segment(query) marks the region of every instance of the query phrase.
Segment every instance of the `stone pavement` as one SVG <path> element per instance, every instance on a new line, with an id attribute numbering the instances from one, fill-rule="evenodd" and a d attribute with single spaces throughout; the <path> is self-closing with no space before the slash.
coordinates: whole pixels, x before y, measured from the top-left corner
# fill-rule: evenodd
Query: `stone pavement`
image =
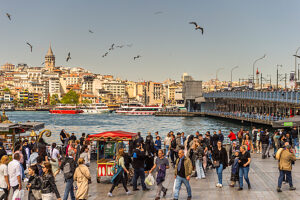
<path id="1" fill-rule="evenodd" d="M 216 188 L 215 186 L 217 179 L 217 175 L 215 170 L 208 170 L 206 179 L 196 180 L 193 177 L 190 182 L 192 190 L 193 199 L 220 199 L 224 200 L 257 199 L 270 199 L 274 200 L 281 199 L 291 200 L 300 199 L 300 161 L 298 160 L 294 166 L 292 173 L 294 186 L 298 189 L 295 191 L 289 191 L 288 188 L 289 188 L 288 184 L 283 184 L 282 188 L 284 192 L 280 193 L 276 192 L 278 177 L 277 161 L 272 158 L 261 160 L 260 155 L 252 154 L 252 161 L 250 167 L 249 179 L 251 183 L 252 189 L 248 191 L 247 186 L 244 180 L 244 191 L 237 191 L 237 188 L 233 188 L 229 187 L 230 181 L 230 167 L 225 169 L 223 172 L 223 188 Z M 140 191 L 134 192 L 130 195 L 127 196 L 121 184 L 113 191 L 113 197 L 106 197 L 111 185 L 108 178 L 103 178 L 100 184 L 96 182 L 96 163 L 94 162 L 90 167 L 93 179 L 93 182 L 90 186 L 90 195 L 89 200 L 103 199 L 116 200 L 142 200 L 155 199 L 156 187 L 152 187 L 150 191 L 146 192 Z M 167 175 L 165 183 L 164 181 L 164 186 L 169 190 L 165 199 L 173 199 L 172 193 L 174 181 L 173 169 L 169 169 Z M 56 183 L 59 189 L 61 195 L 63 198 L 63 194 L 65 185 L 63 181 L 62 174 L 59 174 Z M 183 184 L 179 199 L 186 199 L 187 197 L 185 186 Z M 128 189 L 132 190 L 131 185 Z M 139 186 L 140 190 L 141 186 Z"/>

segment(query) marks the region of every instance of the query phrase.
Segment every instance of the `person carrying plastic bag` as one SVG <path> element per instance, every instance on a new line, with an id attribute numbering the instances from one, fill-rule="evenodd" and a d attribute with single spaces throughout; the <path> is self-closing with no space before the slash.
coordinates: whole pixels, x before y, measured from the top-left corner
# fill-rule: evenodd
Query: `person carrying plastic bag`
<path id="1" fill-rule="evenodd" d="M 161 191 L 163 192 L 163 197 L 165 197 L 168 189 L 163 186 L 163 183 L 165 179 L 166 174 L 166 170 L 169 169 L 169 164 L 168 160 L 164 155 L 164 153 L 162 149 L 161 148 L 158 152 L 158 157 L 155 161 L 155 163 L 153 167 L 149 172 L 149 176 L 147 178 L 151 175 L 153 177 L 151 174 L 156 168 L 157 172 L 157 176 L 156 178 L 157 186 L 157 191 L 155 200 L 159 200 L 160 199 Z M 147 181 L 146 182 L 147 184 Z"/>

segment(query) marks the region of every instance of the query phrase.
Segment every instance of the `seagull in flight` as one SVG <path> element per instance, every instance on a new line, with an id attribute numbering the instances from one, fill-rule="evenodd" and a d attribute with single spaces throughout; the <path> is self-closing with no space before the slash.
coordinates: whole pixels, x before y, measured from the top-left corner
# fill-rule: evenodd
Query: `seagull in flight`
<path id="1" fill-rule="evenodd" d="M 6 15 L 11 22 L 11 15 L 8 13 L 6 13 Z"/>
<path id="2" fill-rule="evenodd" d="M 195 22 L 191 22 L 188 24 L 194 24 L 195 26 L 195 30 L 196 30 L 200 29 L 202 33 L 203 36 L 204 31 L 205 30 L 201 27 Z"/>
<path id="3" fill-rule="evenodd" d="M 69 51 L 67 58 L 66 57 L 66 62 L 68 62 L 71 58 L 70 53 Z"/>
<path id="4" fill-rule="evenodd" d="M 300 58 L 300 56 L 296 55 L 292 55 L 298 58 Z"/>
<path id="5" fill-rule="evenodd" d="M 102 56 L 103 58 L 107 56 L 108 54 L 108 52 L 107 52 L 103 55 Z"/>
<path id="6" fill-rule="evenodd" d="M 153 14 L 156 15 L 163 14 L 163 12 L 162 11 L 158 11 Z"/>
<path id="7" fill-rule="evenodd" d="M 91 30 L 89 30 L 89 33 L 95 33 Z"/>
<path id="8" fill-rule="evenodd" d="M 116 46 L 116 48 L 123 48 L 125 46 L 123 45 L 118 45 L 120 46 Z"/>
<path id="9" fill-rule="evenodd" d="M 44 62 L 43 61 L 41 65 L 44 65 L 46 63 Z"/>
<path id="10" fill-rule="evenodd" d="M 109 49 L 110 51 L 114 49 L 114 45 L 116 44 L 112 44 L 110 48 Z"/>
<path id="11" fill-rule="evenodd" d="M 32 52 L 33 46 L 28 42 L 25 43 L 30 47 L 31 52 Z"/>
<path id="12" fill-rule="evenodd" d="M 142 56 L 138 55 L 134 57 L 134 61 L 135 60 L 141 57 Z"/>

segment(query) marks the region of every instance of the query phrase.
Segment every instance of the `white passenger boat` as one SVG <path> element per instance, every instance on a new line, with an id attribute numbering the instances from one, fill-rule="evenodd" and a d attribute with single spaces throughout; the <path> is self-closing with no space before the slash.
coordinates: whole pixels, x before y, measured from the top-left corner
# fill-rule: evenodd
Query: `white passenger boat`
<path id="1" fill-rule="evenodd" d="M 160 106 L 146 106 L 142 104 L 136 103 L 125 103 L 127 104 L 122 104 L 120 109 L 117 109 L 116 112 L 117 114 L 130 115 L 154 115 L 156 112 L 161 111 L 162 107 Z"/>
<path id="2" fill-rule="evenodd" d="M 107 104 L 103 103 L 97 103 L 88 105 L 82 107 L 81 110 L 83 110 L 83 114 L 101 114 L 110 112 L 110 110 L 108 108 Z"/>

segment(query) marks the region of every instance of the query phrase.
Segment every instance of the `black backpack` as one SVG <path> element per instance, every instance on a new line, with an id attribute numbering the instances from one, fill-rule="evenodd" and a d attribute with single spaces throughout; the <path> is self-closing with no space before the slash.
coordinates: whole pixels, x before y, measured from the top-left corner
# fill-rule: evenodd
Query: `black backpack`
<path id="1" fill-rule="evenodd" d="M 66 161 L 63 167 L 64 178 L 67 179 L 69 179 L 73 177 L 76 165 L 75 166 L 75 162 L 74 160 L 70 158 L 66 158 Z"/>

